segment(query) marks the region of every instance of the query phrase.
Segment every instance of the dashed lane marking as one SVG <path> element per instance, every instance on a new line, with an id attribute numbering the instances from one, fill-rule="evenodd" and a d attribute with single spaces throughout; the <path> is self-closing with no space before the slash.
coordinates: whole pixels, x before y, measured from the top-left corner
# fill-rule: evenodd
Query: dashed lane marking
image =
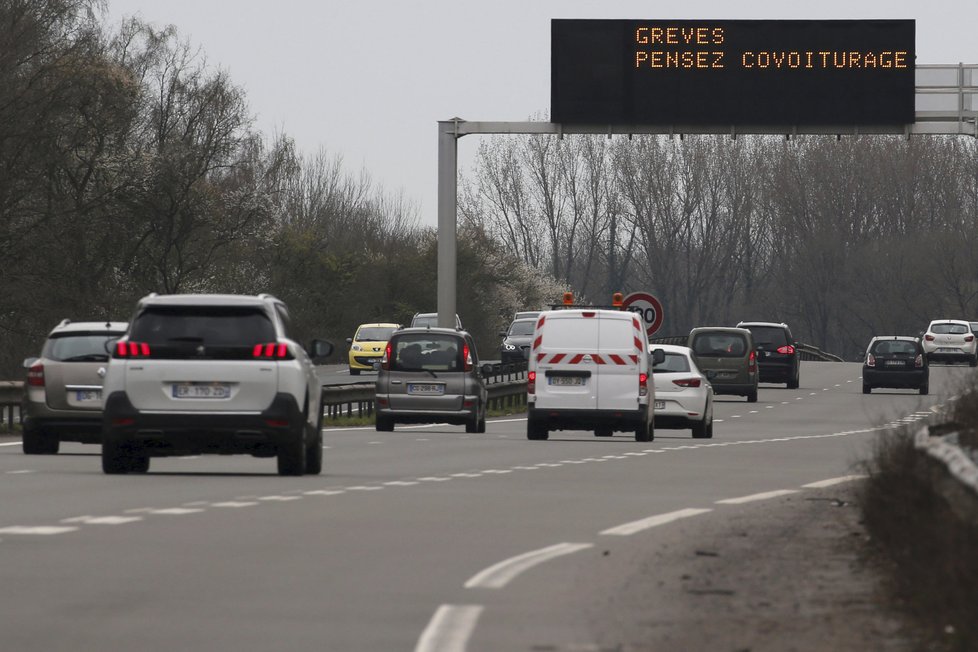
<path id="1" fill-rule="evenodd" d="M 419 482 L 415 481 L 391 481 L 383 483 L 388 486 L 414 486 L 420 484 Z"/>
<path id="2" fill-rule="evenodd" d="M 441 605 L 436 611 L 417 643 L 414 652 L 462 652 L 466 650 L 468 640 L 475 628 L 479 617 L 485 607 L 477 605 Z"/>
<path id="3" fill-rule="evenodd" d="M 725 499 L 715 501 L 716 504 L 723 504 L 727 505 L 738 504 L 742 504 L 775 498 L 778 497 L 798 493 L 800 490 L 788 489 L 758 493 L 735 498 Z"/>
<path id="4" fill-rule="evenodd" d="M 141 521 L 144 518 L 140 516 L 106 516 L 100 517 L 86 516 L 67 518 L 60 521 L 62 523 L 77 523 L 89 525 L 118 525 Z"/>
<path id="5" fill-rule="evenodd" d="M 651 528 L 667 524 L 682 519 L 713 511 L 709 508 L 702 509 L 696 508 L 688 508 L 653 516 L 610 528 L 599 533 L 603 535 L 628 536 Z"/>
<path id="6" fill-rule="evenodd" d="M 194 508 L 164 508 L 160 509 L 151 509 L 145 513 L 157 515 L 185 515 L 204 512 L 204 509 Z"/>
<path id="7" fill-rule="evenodd" d="M 240 508 L 258 505 L 258 502 L 244 501 L 226 501 L 222 502 L 212 503 L 211 507 L 226 508 Z"/>
<path id="8" fill-rule="evenodd" d="M 13 475 L 17 475 L 32 474 L 37 472 L 34 470 L 16 470 L 12 471 L 8 471 L 4 474 Z"/>
<path id="9" fill-rule="evenodd" d="M 867 475 L 849 475 L 823 480 L 802 485 L 803 488 L 824 488 L 858 480 L 865 479 Z"/>
<path id="10" fill-rule="evenodd" d="M 67 526 L 9 526 L 11 527 L 0 528 L 0 534 L 17 535 L 40 535 L 45 536 L 62 534 L 79 530 L 79 527 Z"/>
<path id="11" fill-rule="evenodd" d="M 271 495 L 267 496 L 259 497 L 259 501 L 270 502 L 285 502 L 299 500 L 301 499 L 301 496 L 278 495 Z"/>

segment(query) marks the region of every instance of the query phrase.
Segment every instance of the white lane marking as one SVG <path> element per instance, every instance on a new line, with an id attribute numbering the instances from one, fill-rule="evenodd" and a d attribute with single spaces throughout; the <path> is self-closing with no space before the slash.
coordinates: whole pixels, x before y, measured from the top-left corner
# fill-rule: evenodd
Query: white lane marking
<path id="1" fill-rule="evenodd" d="M 260 504 L 258 502 L 246 501 L 223 501 L 225 502 L 212 503 L 212 507 L 227 508 L 239 508 L 253 506 Z"/>
<path id="2" fill-rule="evenodd" d="M 302 496 L 269 495 L 271 496 L 267 496 L 259 497 L 258 501 L 275 502 L 285 502 L 289 501 L 300 500 Z"/>
<path id="3" fill-rule="evenodd" d="M 426 442 L 431 440 L 428 438 L 418 438 L 414 441 L 422 442 Z"/>
<path id="4" fill-rule="evenodd" d="M 144 517 L 136 516 L 107 516 L 103 517 L 85 516 L 61 519 L 61 523 L 76 523 L 98 525 L 117 525 L 141 521 Z"/>
<path id="5" fill-rule="evenodd" d="M 37 472 L 33 470 L 15 470 L 13 471 L 8 471 L 4 473 L 7 474 L 14 475 L 17 474 L 32 474 Z"/>
<path id="6" fill-rule="evenodd" d="M 561 464 L 557 463 L 541 463 L 537 464 L 538 467 L 553 468 L 562 466 Z M 605 456 L 606 458 L 615 459 L 625 459 L 620 456 Z"/>
<path id="7" fill-rule="evenodd" d="M 379 445 L 385 443 L 381 441 L 371 441 L 367 443 L 369 444 L 367 445 Z"/>
<path id="8" fill-rule="evenodd" d="M 460 478 L 477 478 L 483 475 L 480 473 L 468 473 L 462 472 L 464 473 L 455 473 L 451 474 L 450 473 L 451 477 Z"/>
<path id="9" fill-rule="evenodd" d="M 731 419 L 732 418 L 741 418 L 741 415 L 732 415 Z"/>
<path id="10" fill-rule="evenodd" d="M 505 587 L 509 582 L 523 572 L 537 565 L 558 557 L 593 547 L 591 543 L 562 543 L 518 555 L 500 562 L 481 571 L 464 583 L 464 588 L 486 588 L 497 589 Z"/>
<path id="11" fill-rule="evenodd" d="M 626 455 L 624 456 L 644 456 L 648 453 L 642 452 L 629 452 L 624 454 Z"/>
<path id="12" fill-rule="evenodd" d="M 497 475 L 506 474 L 512 473 L 512 470 L 506 469 L 508 470 L 491 469 L 487 469 L 489 470 L 484 470 L 480 473 L 487 474 L 493 474 Z"/>
<path id="13" fill-rule="evenodd" d="M 823 388 L 822 391 L 829 391 L 829 388 Z"/>
<path id="14" fill-rule="evenodd" d="M 146 513 L 158 515 L 184 515 L 204 512 L 204 509 L 188 508 L 164 508 L 162 509 L 150 509 L 146 511 Z"/>
<path id="15" fill-rule="evenodd" d="M 787 405 L 790 403 L 787 401 L 782 401 L 781 404 L 783 405 Z"/>
<path id="16" fill-rule="evenodd" d="M 748 413 L 752 414 L 757 414 L 758 412 L 757 410 L 753 410 Z"/>
<path id="17" fill-rule="evenodd" d="M 841 387 L 841 384 L 836 384 L 833 386 L 837 387 Z"/>
<path id="18" fill-rule="evenodd" d="M 809 396 L 813 396 L 817 394 L 815 392 L 811 392 L 809 395 Z"/>
<path id="19" fill-rule="evenodd" d="M 388 486 L 414 486 L 420 483 L 416 481 L 391 481 L 383 483 Z"/>
<path id="20" fill-rule="evenodd" d="M 529 471 L 538 470 L 538 467 L 534 466 L 525 466 L 519 465 L 521 466 L 516 466 L 512 467 L 514 471 L 515 470 L 522 470 Z"/>
<path id="21" fill-rule="evenodd" d="M 714 423 L 720 423 L 724 421 L 723 419 L 713 419 Z"/>
<path id="22" fill-rule="evenodd" d="M 715 501 L 716 504 L 741 504 L 770 499 L 800 492 L 797 490 L 789 490 L 778 490 L 749 495 L 735 498 L 725 499 Z"/>
<path id="23" fill-rule="evenodd" d="M 802 485 L 803 488 L 823 488 L 832 486 L 857 480 L 865 479 L 867 475 L 846 475 L 848 476 L 843 476 L 810 483 Z"/>
<path id="24" fill-rule="evenodd" d="M 19 441 L 14 441 L 16 442 L 12 442 L 0 443 L 0 447 L 17 446 L 21 446 L 23 442 Z"/>
<path id="25" fill-rule="evenodd" d="M 384 488 L 381 486 L 353 486 L 345 488 L 349 491 L 376 491 L 381 490 Z"/>
<path id="26" fill-rule="evenodd" d="M 680 519 L 687 518 L 712 511 L 710 508 L 701 509 L 697 508 L 690 508 L 653 516 L 628 523 L 604 530 L 600 534 L 605 535 L 628 536 L 644 530 L 673 522 Z"/>
<path id="27" fill-rule="evenodd" d="M 465 652 L 468 640 L 474 630 L 483 607 L 475 605 L 441 605 L 436 611 L 428 625 L 423 632 L 416 645 L 415 652 Z"/>
<path id="28" fill-rule="evenodd" d="M 183 506 L 188 507 L 206 506 L 210 504 L 206 501 L 195 501 L 183 503 Z"/>
<path id="29" fill-rule="evenodd" d="M 795 400 L 804 400 L 804 397 L 796 397 Z"/>
<path id="30" fill-rule="evenodd" d="M 304 492 L 305 495 L 316 496 L 326 496 L 341 495 L 347 492 L 344 490 L 312 490 Z"/>
<path id="31" fill-rule="evenodd" d="M 766 406 L 766 409 L 773 409 L 774 407 L 773 405 L 770 405 Z"/>
<path id="32" fill-rule="evenodd" d="M 852 380 L 848 380 L 845 382 L 850 383 L 855 382 Z"/>
<path id="33" fill-rule="evenodd" d="M 0 528 L 0 534 L 21 535 L 54 535 L 77 531 L 79 527 L 63 526 L 9 526 L 11 527 Z"/>
<path id="34" fill-rule="evenodd" d="M 417 480 L 425 482 L 443 482 L 451 480 L 451 478 L 447 477 L 421 477 Z"/>

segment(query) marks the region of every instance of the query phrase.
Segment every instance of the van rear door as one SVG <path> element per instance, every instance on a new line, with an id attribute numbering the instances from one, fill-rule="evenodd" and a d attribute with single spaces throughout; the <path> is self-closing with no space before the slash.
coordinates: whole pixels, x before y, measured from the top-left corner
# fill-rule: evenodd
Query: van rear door
<path id="1" fill-rule="evenodd" d="M 557 409 L 592 410 L 598 407 L 597 384 L 597 367 L 592 354 L 596 352 L 599 340 L 599 320 L 594 317 L 596 311 L 563 310 L 543 313 L 538 321 L 533 349 L 537 374 L 535 404 L 538 409 Z M 591 314 L 592 318 L 586 318 L 583 314 Z"/>
<path id="2" fill-rule="evenodd" d="M 647 351 L 637 319 L 630 313 L 599 312 L 599 345 L 594 356 L 599 378 L 598 386 L 597 407 L 601 410 L 627 410 L 634 411 L 639 409 L 639 379 L 643 348 Z"/>

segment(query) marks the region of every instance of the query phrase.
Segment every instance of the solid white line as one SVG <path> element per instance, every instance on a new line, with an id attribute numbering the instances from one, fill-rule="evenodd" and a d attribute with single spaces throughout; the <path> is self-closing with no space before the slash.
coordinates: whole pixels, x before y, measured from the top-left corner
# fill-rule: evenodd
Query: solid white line
<path id="1" fill-rule="evenodd" d="M 484 607 L 475 605 L 442 605 L 436 611 L 428 625 L 422 634 L 415 648 L 415 652 L 464 652 L 469 638 Z"/>
<path id="2" fill-rule="evenodd" d="M 0 447 L 15 446 L 21 446 L 23 442 L 17 441 L 16 442 L 12 442 L 0 443 Z"/>
<path id="3" fill-rule="evenodd" d="M 143 517 L 133 516 L 128 517 L 122 516 L 107 516 L 103 517 L 81 516 L 61 520 L 62 523 L 77 523 L 97 525 L 99 524 L 106 525 L 117 525 L 141 521 Z"/>
<path id="4" fill-rule="evenodd" d="M 502 588 L 521 573 L 537 565 L 555 558 L 593 547 L 591 543 L 562 543 L 519 555 L 493 565 L 476 574 L 464 584 L 464 588 L 490 588 L 495 589 Z"/>
<path id="5" fill-rule="evenodd" d="M 204 512 L 205 510 L 201 509 L 187 508 L 165 508 L 163 509 L 151 509 L 146 512 L 150 514 L 163 515 L 186 515 L 188 514 Z"/>
<path id="6" fill-rule="evenodd" d="M 302 496 L 293 496 L 273 495 L 260 497 L 259 498 L 260 501 L 275 502 L 284 502 L 289 501 L 300 500 Z"/>
<path id="7" fill-rule="evenodd" d="M 55 535 L 76 531 L 80 528 L 65 526 L 12 526 L 0 529 L 0 534 L 23 535 Z"/>
<path id="8" fill-rule="evenodd" d="M 211 507 L 228 508 L 239 508 L 258 505 L 260 503 L 254 502 L 224 501 L 226 502 L 222 502 L 212 503 Z"/>
<path id="9" fill-rule="evenodd" d="M 15 470 L 13 471 L 8 471 L 4 473 L 8 474 L 12 474 L 10 475 L 19 474 L 32 474 L 37 472 L 33 470 Z"/>
<path id="10" fill-rule="evenodd" d="M 805 484 L 801 486 L 804 488 L 823 488 L 857 480 L 865 479 L 867 475 L 848 475 Z"/>
<path id="11" fill-rule="evenodd" d="M 420 483 L 416 481 L 391 481 L 383 483 L 388 486 L 414 486 Z"/>
<path id="12" fill-rule="evenodd" d="M 765 492 L 736 498 L 726 499 L 715 501 L 718 504 L 741 504 L 773 498 L 791 494 L 798 493 L 798 490 L 774 490 L 776 491 Z"/>
<path id="13" fill-rule="evenodd" d="M 694 516 L 712 511 L 710 508 L 701 509 L 695 508 L 689 508 L 649 517 L 604 530 L 600 534 L 605 535 L 628 536 L 644 530 L 673 522 L 677 520 Z"/>

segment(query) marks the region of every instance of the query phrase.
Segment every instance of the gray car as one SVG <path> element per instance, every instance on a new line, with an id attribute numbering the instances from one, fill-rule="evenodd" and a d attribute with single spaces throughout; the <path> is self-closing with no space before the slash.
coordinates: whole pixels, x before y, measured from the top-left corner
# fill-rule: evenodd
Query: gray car
<path id="1" fill-rule="evenodd" d="M 500 348 L 500 359 L 503 364 L 514 363 L 522 363 L 526 360 L 525 353 L 530 348 L 536 323 L 536 318 L 515 319 L 506 331 L 500 331 L 499 335 L 503 338 Z"/>
<path id="2" fill-rule="evenodd" d="M 758 383 L 759 379 L 756 350 L 751 331 L 744 328 L 712 327 L 699 327 L 691 330 L 687 340 L 687 345 L 693 352 L 697 365 L 709 379 L 715 394 L 722 394 L 746 396 L 749 402 L 756 402 L 758 398 Z"/>
<path id="3" fill-rule="evenodd" d="M 61 441 L 88 443 L 101 443 L 101 434 L 103 399 L 102 388 L 109 359 L 107 343 L 122 336 L 128 325 L 124 322 L 75 322 L 65 319 L 51 331 L 38 358 L 29 358 L 23 362 L 27 372 L 22 410 L 23 420 L 23 450 L 25 454 L 58 454 Z"/>
<path id="4" fill-rule="evenodd" d="M 487 393 L 485 382 L 479 368 L 479 362 L 473 338 L 468 332 L 458 330 L 426 327 L 402 329 L 394 333 L 387 345 L 376 384 L 376 430 L 381 431 L 392 431 L 396 423 L 438 423 L 465 424 L 467 432 L 478 433 L 485 432 L 486 425 Z"/>

